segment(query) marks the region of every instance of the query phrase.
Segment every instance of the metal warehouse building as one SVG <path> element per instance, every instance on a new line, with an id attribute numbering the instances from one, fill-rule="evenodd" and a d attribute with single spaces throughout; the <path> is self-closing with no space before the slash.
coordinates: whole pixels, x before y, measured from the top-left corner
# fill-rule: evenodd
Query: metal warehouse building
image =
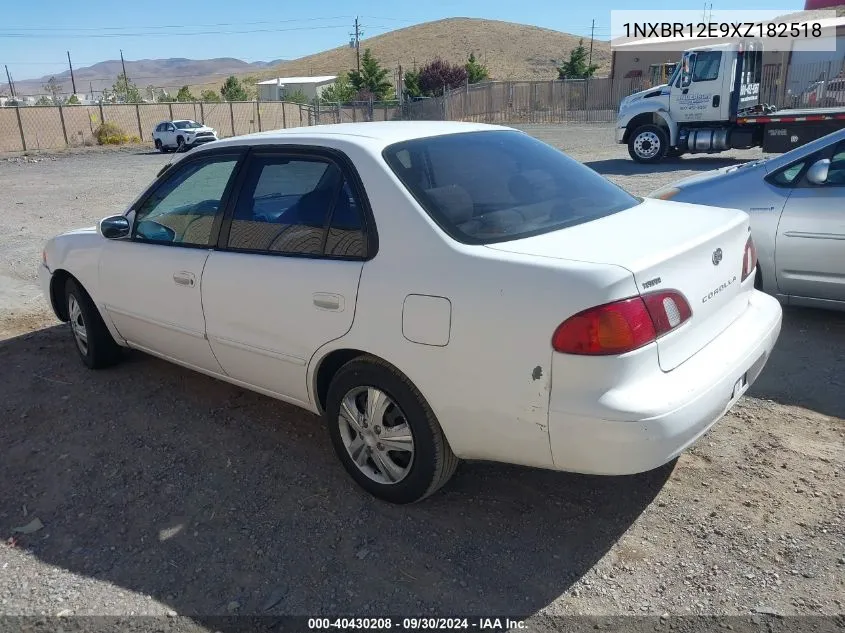
<path id="1" fill-rule="evenodd" d="M 282 77 L 263 81 L 258 83 L 258 96 L 260 101 L 278 101 L 289 100 L 290 96 L 297 92 L 302 92 L 309 101 L 320 96 L 325 88 L 335 83 L 337 75 L 323 76 Z"/>

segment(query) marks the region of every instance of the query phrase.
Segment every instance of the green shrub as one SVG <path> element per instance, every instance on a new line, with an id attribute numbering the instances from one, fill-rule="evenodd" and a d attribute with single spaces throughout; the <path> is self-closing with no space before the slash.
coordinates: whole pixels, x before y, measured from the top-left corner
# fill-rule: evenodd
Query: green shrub
<path id="1" fill-rule="evenodd" d="M 94 131 L 94 135 L 99 145 L 119 145 L 131 142 L 130 138 L 120 127 L 113 123 L 106 122 L 99 125 Z"/>

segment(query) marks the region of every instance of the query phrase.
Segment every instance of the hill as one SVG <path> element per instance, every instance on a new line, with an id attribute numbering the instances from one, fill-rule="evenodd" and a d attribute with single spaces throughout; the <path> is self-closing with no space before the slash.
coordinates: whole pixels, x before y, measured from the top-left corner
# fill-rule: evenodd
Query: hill
<path id="1" fill-rule="evenodd" d="M 232 74 L 241 75 L 258 72 L 277 65 L 281 60 L 249 63 L 235 58 L 220 58 L 204 60 L 197 60 L 182 58 L 125 60 L 126 71 L 130 79 L 141 89 L 151 84 L 170 88 L 188 84 L 196 84 L 210 82 L 221 84 L 227 75 Z M 77 91 L 81 93 L 89 93 L 91 86 L 96 91 L 111 87 L 122 70 L 121 61 L 118 59 L 105 61 L 86 67 L 74 68 Z M 44 93 L 43 85 L 52 77 L 48 75 L 37 79 L 16 80 L 15 85 L 18 93 L 23 95 Z M 68 95 L 72 90 L 70 71 L 65 71 L 54 75 L 58 83 L 62 85 L 62 91 Z"/>
<path id="2" fill-rule="evenodd" d="M 368 47 L 384 66 L 393 72 L 401 64 L 404 69 L 411 69 L 439 56 L 454 63 L 464 63 L 471 52 L 490 69 L 491 78 L 498 80 L 549 80 L 557 78 L 557 65 L 568 58 L 570 51 L 579 44 L 579 36 L 539 27 L 495 20 L 472 18 L 449 18 L 403 28 L 360 41 L 361 52 Z M 347 45 L 281 63 L 268 70 L 256 73 L 263 79 L 285 76 L 340 74 L 356 67 L 355 50 Z M 611 59 L 610 44 L 605 41 L 594 40 L 592 61 L 600 66 L 596 75 L 605 75 L 610 72 Z M 209 87 L 196 85 L 197 89 Z M 589 46 L 588 37 L 584 43 Z"/>

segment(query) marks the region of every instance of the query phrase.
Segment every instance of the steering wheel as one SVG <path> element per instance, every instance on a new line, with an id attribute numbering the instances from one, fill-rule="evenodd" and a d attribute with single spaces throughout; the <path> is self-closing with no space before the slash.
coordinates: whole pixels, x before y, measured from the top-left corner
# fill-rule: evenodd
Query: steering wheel
<path id="1" fill-rule="evenodd" d="M 142 220 L 137 223 L 135 233 L 139 236 L 144 239 L 163 242 L 174 242 L 176 235 L 174 230 L 152 220 Z"/>

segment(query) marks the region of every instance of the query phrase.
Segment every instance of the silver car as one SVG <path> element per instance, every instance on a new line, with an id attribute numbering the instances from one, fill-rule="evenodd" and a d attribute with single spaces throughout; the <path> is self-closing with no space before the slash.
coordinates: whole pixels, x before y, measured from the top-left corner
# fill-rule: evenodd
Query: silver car
<path id="1" fill-rule="evenodd" d="M 778 156 L 727 167 L 686 178 L 650 193 L 649 197 L 716 206 L 742 209 L 750 215 L 752 234 L 758 255 L 757 284 L 760 289 L 775 296 L 783 303 L 841 310 L 845 310 L 845 128 Z"/>

